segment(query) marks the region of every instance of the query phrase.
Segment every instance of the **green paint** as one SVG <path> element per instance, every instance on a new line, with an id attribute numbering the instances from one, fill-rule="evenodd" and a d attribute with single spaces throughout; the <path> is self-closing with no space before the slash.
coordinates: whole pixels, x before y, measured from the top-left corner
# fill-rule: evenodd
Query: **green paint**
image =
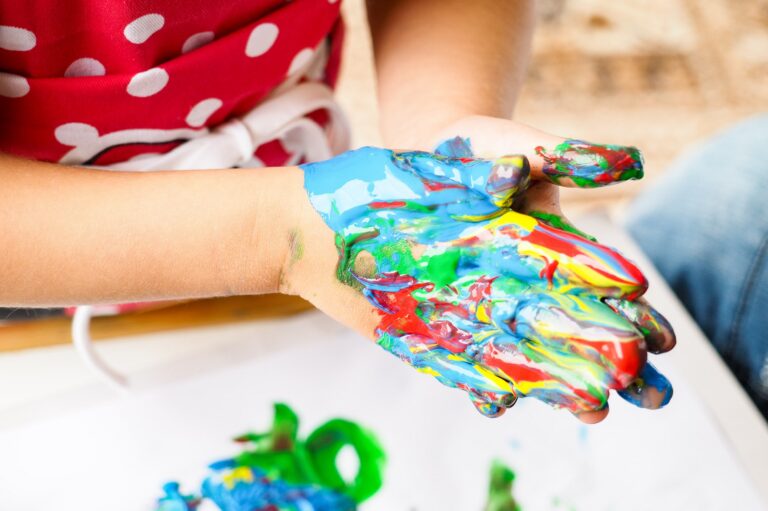
<path id="1" fill-rule="evenodd" d="M 289 238 L 290 260 L 290 266 L 301 260 L 304 254 L 304 249 L 302 235 L 298 229 L 295 229 L 290 232 Z"/>
<path id="2" fill-rule="evenodd" d="M 553 227 L 590 240 L 590 241 L 597 242 L 596 238 L 580 230 L 571 224 L 563 217 L 556 214 L 539 211 L 530 211 L 528 215 L 543 221 Z"/>
<path id="3" fill-rule="evenodd" d="M 385 458 L 384 450 L 373 433 L 350 421 L 342 419 L 332 419 L 316 429 L 303 441 L 298 438 L 299 420 L 293 409 L 279 402 L 276 406 L 272 429 L 264 433 L 247 433 L 234 438 L 239 442 L 248 444 L 249 449 L 234 458 L 237 466 L 255 467 L 265 471 L 268 477 L 294 484 L 314 484 L 343 493 L 357 502 L 363 502 L 382 487 Z M 358 473 L 351 482 L 342 477 L 336 464 L 336 458 L 341 449 L 348 445 L 353 448 L 359 459 Z"/>
<path id="4" fill-rule="evenodd" d="M 426 270 L 425 274 L 427 280 L 433 282 L 438 288 L 451 285 L 456 279 L 456 274 L 460 256 L 459 250 L 448 250 L 426 259 Z"/>
<path id="5" fill-rule="evenodd" d="M 489 482 L 487 503 L 485 507 L 485 511 L 522 511 L 512 494 L 513 486 L 515 475 L 514 471 L 499 460 L 493 460 L 490 470 L 490 482 Z"/>

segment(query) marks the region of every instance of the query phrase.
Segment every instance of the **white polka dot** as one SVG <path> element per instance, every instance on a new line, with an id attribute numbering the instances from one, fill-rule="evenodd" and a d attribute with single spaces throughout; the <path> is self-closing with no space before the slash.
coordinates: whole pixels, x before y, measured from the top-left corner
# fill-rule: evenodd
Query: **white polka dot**
<path id="1" fill-rule="evenodd" d="M 135 162 L 150 159 L 159 156 L 160 156 L 164 153 L 147 152 L 149 153 L 142 153 L 131 157 L 127 160 L 125 161 Z"/>
<path id="2" fill-rule="evenodd" d="M 304 48 L 295 55 L 289 67 L 288 74 L 291 75 L 304 70 L 311 61 L 315 51 L 311 48 Z"/>
<path id="3" fill-rule="evenodd" d="M 30 88 L 28 81 L 25 77 L 13 74 L 0 72 L 0 96 L 11 98 L 17 98 L 25 96 L 29 92 Z"/>
<path id="4" fill-rule="evenodd" d="M 193 106 L 186 118 L 187 124 L 193 127 L 199 127 L 203 126 L 213 113 L 221 107 L 223 103 L 219 98 L 209 98 L 199 102 Z"/>
<path id="5" fill-rule="evenodd" d="M 338 1 L 336 0 L 329 0 L 328 1 L 330 4 L 334 4 Z"/>
<path id="6" fill-rule="evenodd" d="M 85 57 L 84 58 L 80 58 L 72 62 L 68 67 L 64 73 L 65 78 L 66 77 L 97 76 L 105 75 L 106 71 L 104 65 L 96 59 Z"/>
<path id="7" fill-rule="evenodd" d="M 10 26 L 0 25 L 0 49 L 11 51 L 28 51 L 32 49 L 36 46 L 36 37 L 34 33 L 26 29 L 18 27 Z"/>
<path id="8" fill-rule="evenodd" d="M 154 13 L 142 16 L 136 19 L 127 25 L 124 30 L 124 35 L 127 40 L 135 44 L 141 44 L 148 40 L 152 35 L 163 27 L 165 22 L 164 17 L 159 14 Z"/>
<path id="9" fill-rule="evenodd" d="M 273 45 L 278 37 L 279 31 L 278 27 L 272 23 L 262 23 L 254 28 L 250 34 L 246 45 L 245 52 L 248 57 L 257 57 L 266 53 Z"/>
<path id="10" fill-rule="evenodd" d="M 183 44 L 182 49 L 182 53 L 187 53 L 198 48 L 207 44 L 213 40 L 215 36 L 214 32 L 208 31 L 194 34 L 188 38 L 186 40 Z"/>
<path id="11" fill-rule="evenodd" d="M 57 127 L 54 132 L 55 137 L 61 144 L 75 147 L 84 144 L 90 143 L 99 138 L 98 130 L 93 126 L 88 124 L 75 122 L 63 124 Z"/>
<path id="12" fill-rule="evenodd" d="M 169 80 L 169 75 L 163 68 L 153 68 L 146 71 L 138 73 L 132 77 L 127 86 L 127 93 L 136 97 L 146 97 L 154 95 L 163 89 L 167 84 Z"/>

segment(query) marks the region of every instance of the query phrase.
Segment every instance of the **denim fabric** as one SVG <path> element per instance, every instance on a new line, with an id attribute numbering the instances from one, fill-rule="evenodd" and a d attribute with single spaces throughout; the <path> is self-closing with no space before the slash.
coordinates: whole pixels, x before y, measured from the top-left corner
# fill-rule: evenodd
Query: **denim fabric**
<path id="1" fill-rule="evenodd" d="M 768 420 L 768 114 L 747 120 L 708 140 L 684 154 L 661 179 L 640 196 L 630 207 L 628 230 L 649 256 L 712 342 L 763 414 Z"/>

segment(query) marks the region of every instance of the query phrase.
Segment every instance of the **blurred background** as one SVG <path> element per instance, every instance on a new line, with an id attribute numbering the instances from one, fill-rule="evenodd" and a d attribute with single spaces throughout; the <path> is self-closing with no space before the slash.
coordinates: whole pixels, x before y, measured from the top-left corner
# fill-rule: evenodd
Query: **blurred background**
<path id="1" fill-rule="evenodd" d="M 627 0 L 622 2 L 541 0 L 537 1 L 539 24 L 535 33 L 531 64 L 516 113 L 516 120 L 556 134 L 599 142 L 635 145 L 644 152 L 647 172 L 645 180 L 599 190 L 565 190 L 566 213 L 600 204 L 611 206 L 620 204 L 655 179 L 684 148 L 746 117 L 768 109 L 768 0 Z M 348 30 L 338 94 L 353 123 L 354 145 L 381 144 L 378 131 L 374 73 L 364 0 L 345 0 L 343 7 Z"/>

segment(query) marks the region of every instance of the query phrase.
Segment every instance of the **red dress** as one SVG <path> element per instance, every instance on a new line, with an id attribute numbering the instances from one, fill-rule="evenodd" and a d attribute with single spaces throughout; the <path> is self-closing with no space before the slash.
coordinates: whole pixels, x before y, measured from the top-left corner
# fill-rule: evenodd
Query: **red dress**
<path id="1" fill-rule="evenodd" d="M 145 162 L 164 155 L 154 168 L 211 168 L 292 164 L 314 155 L 318 160 L 345 149 L 346 137 L 318 152 L 298 154 L 307 139 L 331 138 L 333 119 L 341 117 L 325 108 L 337 76 L 343 32 L 338 0 L 232 0 L 215 2 L 199 0 L 0 0 L 0 151 L 43 161 L 128 169 L 153 168 Z M 101 313 L 131 310 L 142 303 L 98 308 Z M 272 101 L 266 115 L 252 114 L 280 93 L 279 102 Z M 229 159 L 234 147 L 244 154 L 240 161 Z M 300 83 L 311 94 L 292 94 Z M 232 144 L 232 140 L 250 139 L 243 148 Z M 306 99 L 303 110 L 290 102 Z M 251 126 L 238 122 L 240 118 L 251 118 Z M 217 151 L 222 161 L 209 157 Z M 266 119 L 269 129 L 258 124 Z"/>
<path id="2" fill-rule="evenodd" d="M 118 1 L 68 0 L 0 1 L 0 151 L 45 161 L 105 166 L 149 154 L 165 153 L 191 139 L 207 134 L 209 128 L 250 111 L 291 75 L 301 73 L 321 50 L 324 55 L 321 69 L 310 78 L 332 86 L 337 75 L 342 33 L 338 0 L 238 0 L 215 2 L 196 0 L 122 0 Z M 255 148 L 260 161 L 271 166 L 285 163 L 288 151 L 277 141 Z M 314 113 L 322 125 L 322 112 Z"/>

